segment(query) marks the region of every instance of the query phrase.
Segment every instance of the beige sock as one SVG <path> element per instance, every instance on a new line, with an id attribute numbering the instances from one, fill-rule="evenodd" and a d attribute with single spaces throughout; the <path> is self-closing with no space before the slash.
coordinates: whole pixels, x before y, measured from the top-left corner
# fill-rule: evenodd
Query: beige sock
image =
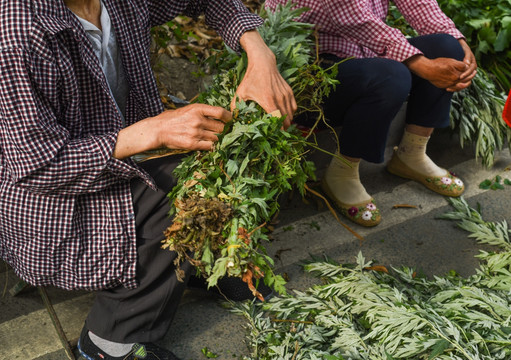
<path id="1" fill-rule="evenodd" d="M 372 198 L 366 191 L 359 178 L 359 162 L 354 162 L 346 160 L 349 164 L 349 165 L 339 159 L 334 157 L 326 171 L 325 176 L 325 180 L 327 183 L 334 196 L 341 202 L 348 205 L 361 203 L 369 200 Z"/>
<path id="2" fill-rule="evenodd" d="M 412 169 L 422 174 L 435 177 L 444 176 L 448 172 L 444 169 L 437 166 L 426 154 L 426 147 L 430 137 L 426 137 L 410 133 L 405 130 L 403 137 L 398 147 L 397 155 L 402 162 Z"/>

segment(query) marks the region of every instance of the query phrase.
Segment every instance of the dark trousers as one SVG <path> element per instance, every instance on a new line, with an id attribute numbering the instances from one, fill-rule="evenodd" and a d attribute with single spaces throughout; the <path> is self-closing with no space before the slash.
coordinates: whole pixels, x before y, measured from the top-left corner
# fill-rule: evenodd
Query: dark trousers
<path id="1" fill-rule="evenodd" d="M 377 163 L 382 163 L 390 124 L 404 103 L 408 99 L 406 118 L 406 123 L 433 128 L 440 128 L 449 126 L 449 115 L 452 93 L 436 87 L 429 82 L 411 73 L 405 65 L 397 61 L 381 58 L 367 58 L 363 59 L 347 59 L 339 65 L 338 79 L 340 83 L 324 103 L 324 111 L 330 125 L 342 128 L 339 134 L 340 152 L 344 155 Z M 464 53 L 458 41 L 450 35 L 442 34 L 435 34 L 413 38 L 408 41 L 423 52 L 425 56 L 431 59 L 445 57 L 463 60 Z M 323 63 L 325 67 L 342 60 L 334 55 L 323 54 Z M 309 120 L 305 120 L 305 125 L 311 125 Z"/>
<path id="2" fill-rule="evenodd" d="M 167 194 L 175 184 L 172 174 L 173 169 L 180 163 L 181 156 L 162 158 L 141 163 L 142 167 L 152 176 L 158 187 L 158 191 L 154 191 L 137 179 L 132 180 L 131 187 L 133 198 L 136 221 L 138 254 L 137 271 L 137 279 L 139 286 L 135 289 L 130 290 L 120 286 L 113 289 L 97 292 L 95 300 L 86 321 L 86 325 L 93 333 L 107 340 L 124 343 L 135 342 L 153 342 L 162 338 L 166 333 L 174 316 L 187 283 L 177 281 L 173 263 L 175 253 L 161 249 L 164 231 L 171 223 L 168 214 L 170 208 Z M 193 269 L 187 262 L 183 268 L 189 277 Z"/>

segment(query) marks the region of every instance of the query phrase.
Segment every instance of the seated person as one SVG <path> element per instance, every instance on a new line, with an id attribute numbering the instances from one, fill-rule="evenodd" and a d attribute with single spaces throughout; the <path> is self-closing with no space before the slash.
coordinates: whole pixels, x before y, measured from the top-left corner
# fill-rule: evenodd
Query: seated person
<path id="1" fill-rule="evenodd" d="M 318 42 L 322 64 L 327 67 L 344 59 L 350 58 L 339 65 L 338 79 L 341 83 L 324 102 L 324 112 L 331 126 L 341 127 L 339 135 L 341 160 L 334 157 L 322 182 L 323 189 L 347 218 L 363 226 L 375 226 L 381 221 L 381 214 L 372 197 L 360 182 L 358 168 L 361 159 L 376 163 L 382 163 L 390 124 L 406 100 L 408 100 L 404 136 L 386 167 L 391 173 L 420 182 L 433 191 L 445 196 L 460 196 L 464 190 L 464 183 L 448 171 L 436 165 L 426 154 L 426 146 L 434 129 L 448 126 L 452 94 L 469 86 L 476 73 L 477 65 L 473 54 L 463 37 L 454 24 L 440 9 L 435 0 L 395 0 L 396 5 L 410 25 L 421 35 L 408 40 L 399 30 L 386 25 L 385 20 L 389 5 L 389 0 L 292 0 L 297 7 L 309 8 L 296 20 L 316 25 L 319 37 Z M 288 0 L 267 0 L 265 6 L 272 11 L 280 4 L 285 4 Z"/>
<path id="2" fill-rule="evenodd" d="M 86 360 L 176 360 L 178 356 L 154 343 L 166 334 L 187 284 L 177 281 L 174 262 L 177 253 L 160 249 L 165 229 L 170 226 L 168 192 L 176 183 L 171 171 L 182 161 L 178 155 L 139 163 L 133 160 L 132 155 L 164 147 L 187 150 L 210 150 L 224 126 L 232 117 L 228 110 L 203 104 L 194 104 L 175 110 L 164 111 L 150 63 L 150 27 L 165 23 L 180 14 L 194 17 L 204 13 L 208 24 L 217 30 L 231 49 L 246 52 L 249 64 L 244 79 L 237 90 L 240 98 L 256 100 L 268 113 L 278 109 L 290 121 L 296 105 L 291 89 L 278 72 L 274 55 L 255 30 L 263 20 L 248 11 L 239 0 L 130 0 L 11 0 L 2 2 L 0 45 L 0 257 L 12 266 L 18 276 L 34 286 L 55 286 L 68 290 L 83 289 L 97 292 L 77 345 L 82 356 Z M 188 262 L 182 269 L 188 277 L 195 271 Z"/>

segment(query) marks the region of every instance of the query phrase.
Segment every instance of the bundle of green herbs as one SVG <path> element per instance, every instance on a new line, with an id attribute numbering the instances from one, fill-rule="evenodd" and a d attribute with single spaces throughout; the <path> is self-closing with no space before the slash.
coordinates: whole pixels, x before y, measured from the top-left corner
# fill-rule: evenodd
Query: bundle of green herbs
<path id="1" fill-rule="evenodd" d="M 444 277 L 436 277 L 430 280 L 409 268 L 387 269 L 381 266 L 374 266 L 360 254 L 355 265 L 342 265 L 329 261 L 319 261 L 306 265 L 306 270 L 317 275 L 324 282 L 306 291 L 275 298 L 266 303 L 245 302 L 233 305 L 233 311 L 244 316 L 248 321 L 249 333 L 246 338 L 251 354 L 244 360 L 305 360 L 341 360 L 345 359 L 384 360 L 400 359 L 415 360 L 437 359 L 480 360 L 511 359 L 511 250 L 510 231 L 506 222 L 497 223 L 484 221 L 478 210 L 471 208 L 462 197 L 450 200 L 455 210 L 441 217 L 453 220 L 479 242 L 494 245 L 502 249 L 497 252 L 479 252 L 481 264 L 475 275 L 465 278 L 453 272 Z"/>
<path id="2" fill-rule="evenodd" d="M 185 158 L 174 173 L 179 182 L 169 194 L 173 206 L 170 214 L 173 218 L 173 225 L 167 229 L 163 247 L 178 253 L 176 263 L 178 276 L 183 277 L 178 267 L 186 260 L 190 261 L 206 279 L 209 287 L 217 285 L 217 280 L 225 276 L 235 276 L 245 281 L 255 296 L 261 298 L 254 285 L 261 279 L 279 293 L 285 293 L 284 279 L 272 271 L 273 261 L 265 252 L 264 243 L 269 238 L 265 226 L 279 209 L 278 197 L 282 192 L 297 188 L 303 196 L 306 181 L 314 178 L 314 164 L 306 160 L 305 156 L 310 146 L 316 146 L 292 125 L 287 131 L 282 128 L 284 117 L 267 114 L 256 104 L 239 102 L 233 114 L 233 121 L 226 125 L 213 150 L 209 152 L 197 152 Z M 260 12 L 265 21 L 259 29 L 260 34 L 276 56 L 280 72 L 294 91 L 299 113 L 305 111 L 318 113 L 318 121 L 322 121 L 321 100 L 335 84 L 336 67 L 324 70 L 316 63 L 311 26 L 293 21 L 302 10 L 293 10 L 289 4 L 274 13 Z M 210 88 L 198 97 L 198 102 L 228 108 L 246 68 L 247 57 L 226 49 L 217 56 L 218 72 Z"/>

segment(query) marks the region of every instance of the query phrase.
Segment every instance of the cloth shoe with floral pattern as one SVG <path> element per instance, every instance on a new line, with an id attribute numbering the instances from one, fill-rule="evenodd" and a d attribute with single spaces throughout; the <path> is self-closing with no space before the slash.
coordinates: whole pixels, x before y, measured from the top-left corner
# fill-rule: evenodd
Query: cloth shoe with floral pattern
<path id="1" fill-rule="evenodd" d="M 456 197 L 461 196 L 465 188 L 463 181 L 453 174 L 446 170 L 445 176 L 429 176 L 418 172 L 412 169 L 399 159 L 395 152 L 387 165 L 387 170 L 391 173 L 398 176 L 416 181 L 422 184 L 432 191 L 445 196 Z"/>
<path id="2" fill-rule="evenodd" d="M 381 216 L 380 211 L 372 199 L 356 204 L 346 204 L 338 200 L 333 194 L 327 182 L 323 178 L 322 185 L 322 189 L 329 198 L 334 201 L 334 204 L 340 213 L 345 217 L 355 223 L 367 227 L 377 226 L 381 221 Z"/>

